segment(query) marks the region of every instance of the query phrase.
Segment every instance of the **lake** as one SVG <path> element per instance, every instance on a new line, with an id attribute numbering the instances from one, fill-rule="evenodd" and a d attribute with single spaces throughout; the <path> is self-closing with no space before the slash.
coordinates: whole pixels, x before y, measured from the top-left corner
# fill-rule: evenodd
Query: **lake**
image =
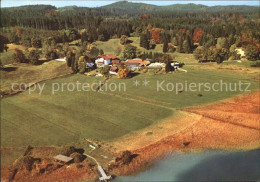
<path id="1" fill-rule="evenodd" d="M 200 153 L 189 153 L 177 152 L 166 156 L 162 159 L 154 162 L 153 166 L 147 170 L 143 172 L 141 172 L 135 176 L 118 177 L 114 180 L 117 182 L 142 181 L 256 181 L 260 179 L 260 149 L 256 149 L 258 150 L 233 152 L 215 151 L 210 150 Z"/>

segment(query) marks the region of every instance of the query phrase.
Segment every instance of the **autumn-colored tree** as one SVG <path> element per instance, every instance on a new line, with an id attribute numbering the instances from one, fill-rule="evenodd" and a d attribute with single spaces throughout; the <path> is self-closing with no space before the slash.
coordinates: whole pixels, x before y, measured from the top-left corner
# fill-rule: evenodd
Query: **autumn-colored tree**
<path id="1" fill-rule="evenodd" d="M 84 72 L 85 74 L 86 68 L 86 60 L 85 56 L 80 56 L 77 62 L 78 65 L 78 69 L 79 73 L 83 74 Z"/>
<path id="2" fill-rule="evenodd" d="M 24 54 L 21 50 L 16 48 L 15 51 L 15 52 L 12 57 L 12 62 L 15 63 L 27 63 L 27 60 Z"/>
<path id="3" fill-rule="evenodd" d="M 125 78 L 129 77 L 131 72 L 130 71 L 127 67 L 122 61 L 120 64 L 119 62 L 118 69 L 118 77 L 121 78 Z"/>
<path id="4" fill-rule="evenodd" d="M 151 38 L 155 41 L 156 44 L 159 44 L 161 41 L 161 32 L 163 32 L 163 29 L 159 28 L 152 28 L 150 31 Z"/>
<path id="5" fill-rule="evenodd" d="M 128 38 L 126 35 L 122 35 L 120 38 L 120 44 L 124 45 L 127 44 Z"/>
<path id="6" fill-rule="evenodd" d="M 199 43 L 200 40 L 203 34 L 203 30 L 200 28 L 196 28 L 194 31 L 193 36 L 193 40 L 195 43 Z"/>

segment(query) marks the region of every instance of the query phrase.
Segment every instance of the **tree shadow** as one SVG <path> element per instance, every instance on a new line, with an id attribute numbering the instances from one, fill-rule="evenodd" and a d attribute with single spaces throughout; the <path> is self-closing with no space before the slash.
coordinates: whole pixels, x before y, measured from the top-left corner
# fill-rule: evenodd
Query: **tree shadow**
<path id="1" fill-rule="evenodd" d="M 82 148 L 77 148 L 76 147 L 75 152 L 82 154 L 83 154 L 85 150 Z"/>
<path id="2" fill-rule="evenodd" d="M 126 43 L 127 44 L 133 43 L 133 41 L 131 40 L 127 40 Z"/>
<path id="3" fill-rule="evenodd" d="M 131 79 L 132 78 L 139 75 L 141 73 L 133 72 L 130 74 Z"/>
<path id="4" fill-rule="evenodd" d="M 10 72 L 17 70 L 17 67 L 6 67 L 2 69 L 3 71 Z"/>
<path id="5" fill-rule="evenodd" d="M 260 150 L 253 150 L 255 151 L 243 152 L 239 152 L 227 154 L 219 154 L 210 158 L 204 160 L 190 169 L 178 175 L 178 181 L 254 181 L 260 179 L 260 162 L 259 164 L 260 158 Z"/>

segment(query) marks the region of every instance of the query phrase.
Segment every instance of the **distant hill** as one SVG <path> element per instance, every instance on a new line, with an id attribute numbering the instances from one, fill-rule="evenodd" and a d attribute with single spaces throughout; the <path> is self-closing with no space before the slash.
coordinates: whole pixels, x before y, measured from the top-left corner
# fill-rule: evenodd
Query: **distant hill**
<path id="1" fill-rule="evenodd" d="M 117 9 L 124 10 L 128 12 L 131 11 L 143 13 L 143 12 L 162 11 L 175 11 L 173 12 L 179 11 L 177 12 L 184 11 L 184 12 L 191 11 L 195 12 L 198 11 L 225 11 L 245 11 L 256 10 L 260 8 L 256 6 L 237 5 L 219 6 L 209 6 L 198 4 L 189 3 L 187 4 L 176 4 L 165 6 L 159 6 L 143 3 L 136 3 L 125 1 L 120 1 L 104 6 L 103 6 L 99 8 L 108 9 Z"/>
<path id="2" fill-rule="evenodd" d="M 1 8 L 2 9 L 17 10 L 25 10 L 40 11 L 47 11 L 55 9 L 57 9 L 55 6 L 49 5 L 37 4 L 39 5 L 28 5 L 15 7 Z"/>
<path id="3" fill-rule="evenodd" d="M 188 12 L 231 12 L 229 13 L 236 12 L 242 12 L 259 11 L 259 7 L 257 6 L 235 5 L 237 6 L 207 6 L 199 4 L 195 4 L 191 3 L 187 4 L 175 4 L 167 6 L 160 6 L 143 3 L 139 3 L 124 1 L 117 1 L 119 2 L 112 3 L 108 5 L 95 8 L 85 7 L 72 6 L 68 6 L 57 8 L 51 5 L 29 5 L 17 7 L 1 8 L 1 12 L 5 15 L 8 11 L 10 14 L 15 13 L 24 14 L 22 13 L 30 14 L 28 13 L 35 15 L 35 17 L 40 16 L 51 10 L 56 10 L 64 14 L 74 14 L 72 15 L 90 13 L 94 16 L 98 16 L 115 17 L 119 16 L 125 18 L 137 16 L 140 14 L 155 14 L 159 12 L 175 13 Z"/>
<path id="4" fill-rule="evenodd" d="M 141 3 L 136 3 L 125 1 L 118 1 L 120 2 L 116 2 L 105 6 L 103 6 L 99 8 L 110 9 L 120 9 L 130 11 L 152 11 L 159 8 L 159 6 L 149 4 Z"/>

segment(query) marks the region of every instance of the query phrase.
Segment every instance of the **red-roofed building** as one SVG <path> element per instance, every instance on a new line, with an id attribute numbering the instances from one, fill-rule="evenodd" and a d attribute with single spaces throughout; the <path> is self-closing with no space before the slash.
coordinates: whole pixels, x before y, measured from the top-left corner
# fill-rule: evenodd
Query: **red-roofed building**
<path id="1" fill-rule="evenodd" d="M 138 58 L 134 59 L 129 59 L 125 61 L 128 63 L 138 63 L 139 66 L 146 66 L 150 64 L 150 62 L 148 61 L 144 61 L 141 59 Z"/>
<path id="2" fill-rule="evenodd" d="M 136 63 L 136 62 L 139 63 L 143 62 L 143 60 L 138 58 L 134 59 L 127 59 L 126 62 L 133 63 L 133 62 Z"/>
<path id="3" fill-rule="evenodd" d="M 105 59 L 106 60 L 110 59 L 111 60 L 118 58 L 112 54 L 102 54 L 104 55 L 100 55 L 99 57 Z"/>
<path id="4" fill-rule="evenodd" d="M 95 60 L 95 62 L 98 68 L 99 67 L 103 67 L 105 65 L 110 65 L 112 60 L 117 59 L 117 57 L 112 54 L 102 54 L 104 55 L 100 55 L 98 58 L 98 59 Z"/>

